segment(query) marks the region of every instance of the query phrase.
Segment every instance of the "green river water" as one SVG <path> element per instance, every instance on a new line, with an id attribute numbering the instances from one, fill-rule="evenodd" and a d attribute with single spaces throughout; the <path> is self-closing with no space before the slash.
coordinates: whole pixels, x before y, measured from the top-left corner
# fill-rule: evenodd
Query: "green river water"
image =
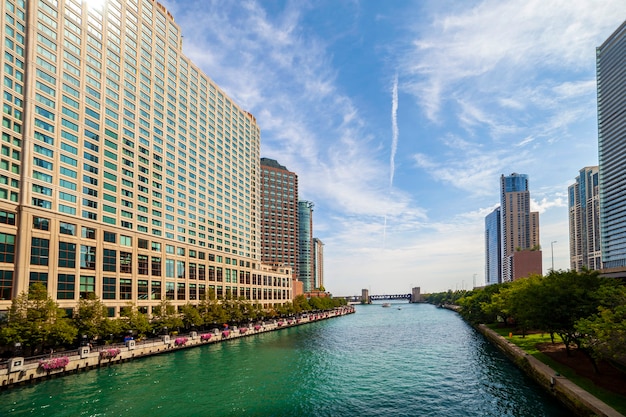
<path id="1" fill-rule="evenodd" d="M 391 308 L 381 308 L 380 304 L 358 306 L 355 314 L 282 330 L 147 358 L 16 388 L 0 393 L 0 416 L 287 416 L 571 416 L 569 412 L 544 393 L 455 313 L 429 305 L 394 303 Z"/>

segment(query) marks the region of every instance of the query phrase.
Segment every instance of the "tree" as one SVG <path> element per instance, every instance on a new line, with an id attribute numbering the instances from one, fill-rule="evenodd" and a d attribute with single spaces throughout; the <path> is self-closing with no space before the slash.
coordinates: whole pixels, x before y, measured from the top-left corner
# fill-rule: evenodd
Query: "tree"
<path id="1" fill-rule="evenodd" d="M 167 300 L 161 300 L 160 304 L 154 308 L 153 313 L 154 318 L 153 320 L 153 324 L 156 331 L 160 332 L 167 328 L 171 331 L 173 329 L 177 329 L 183 326 L 183 321 L 177 313 L 176 308 Z"/>
<path id="2" fill-rule="evenodd" d="M 114 333 L 125 333 L 129 331 L 136 332 L 140 336 L 145 335 L 151 332 L 152 328 L 151 324 L 147 315 L 139 312 L 134 303 L 129 303 L 121 309 L 120 315 L 122 316 L 119 321 L 119 325 L 118 332 L 111 332 Z"/>
<path id="3" fill-rule="evenodd" d="M 119 325 L 114 321 L 107 318 L 107 306 L 97 298 L 94 293 L 89 293 L 86 298 L 80 299 L 73 321 L 78 330 L 78 334 L 85 335 L 90 339 L 101 337 L 109 334 L 113 334 L 119 332 Z"/>
<path id="4" fill-rule="evenodd" d="M 6 325 L 0 331 L 0 340 L 7 345 L 14 345 L 18 343 L 27 348 L 27 352 L 31 355 L 46 349 L 73 342 L 78 334 L 77 329 L 65 315 L 65 311 L 59 308 L 57 303 L 48 295 L 46 287 L 40 283 L 35 283 L 30 287 L 28 292 L 24 292 L 12 300 L 12 304 L 8 314 Z"/>
<path id="5" fill-rule="evenodd" d="M 576 324 L 576 330 L 582 335 L 581 340 L 581 346 L 590 350 L 595 360 L 607 359 L 626 364 L 626 287 L 622 286 L 604 286 L 598 291 L 604 306 L 599 307 L 598 312 L 590 317 L 581 319 Z"/>
<path id="6" fill-rule="evenodd" d="M 196 307 L 189 303 L 188 303 L 182 307 L 182 318 L 183 324 L 186 329 L 196 326 L 201 326 L 203 323 L 203 319 L 200 313 Z"/>

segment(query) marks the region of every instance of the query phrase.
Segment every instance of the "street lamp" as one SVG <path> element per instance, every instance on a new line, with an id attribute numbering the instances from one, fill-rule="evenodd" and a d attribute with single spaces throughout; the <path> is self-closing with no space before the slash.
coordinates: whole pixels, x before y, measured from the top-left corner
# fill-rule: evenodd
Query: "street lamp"
<path id="1" fill-rule="evenodd" d="M 552 272 L 554 272 L 554 244 L 558 242 L 556 241 L 552 241 L 551 244 L 551 248 L 552 266 Z"/>

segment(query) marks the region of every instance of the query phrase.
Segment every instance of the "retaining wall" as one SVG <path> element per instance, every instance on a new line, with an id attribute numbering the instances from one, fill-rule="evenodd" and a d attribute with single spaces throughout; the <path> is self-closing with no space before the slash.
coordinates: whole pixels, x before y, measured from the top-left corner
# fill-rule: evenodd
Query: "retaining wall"
<path id="1" fill-rule="evenodd" d="M 618 412 L 565 377 L 560 375 L 550 367 L 524 351 L 494 331 L 480 323 L 476 328 L 490 341 L 509 357 L 515 364 L 567 407 L 580 416 L 617 417 L 624 417 L 624 415 Z"/>

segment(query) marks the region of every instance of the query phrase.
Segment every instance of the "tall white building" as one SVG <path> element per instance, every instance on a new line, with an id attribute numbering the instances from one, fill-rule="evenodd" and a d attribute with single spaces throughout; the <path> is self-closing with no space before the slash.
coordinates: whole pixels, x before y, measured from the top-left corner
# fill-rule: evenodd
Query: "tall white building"
<path id="1" fill-rule="evenodd" d="M 34 282 L 42 282 L 63 308 L 72 309 L 86 293 L 94 293 L 107 304 L 112 317 L 131 300 L 147 313 L 164 298 L 176 305 L 196 302 L 211 288 L 219 295 L 239 295 L 268 306 L 289 301 L 292 296 L 289 268 L 272 268 L 261 265 L 258 205 L 260 131 L 255 118 L 237 105 L 183 53 L 181 30 L 165 7 L 152 0 L 109 0 L 97 3 L 74 0 L 3 0 L 0 50 L 3 103 L 0 169 L 0 310 L 9 308 L 10 300 Z"/>

